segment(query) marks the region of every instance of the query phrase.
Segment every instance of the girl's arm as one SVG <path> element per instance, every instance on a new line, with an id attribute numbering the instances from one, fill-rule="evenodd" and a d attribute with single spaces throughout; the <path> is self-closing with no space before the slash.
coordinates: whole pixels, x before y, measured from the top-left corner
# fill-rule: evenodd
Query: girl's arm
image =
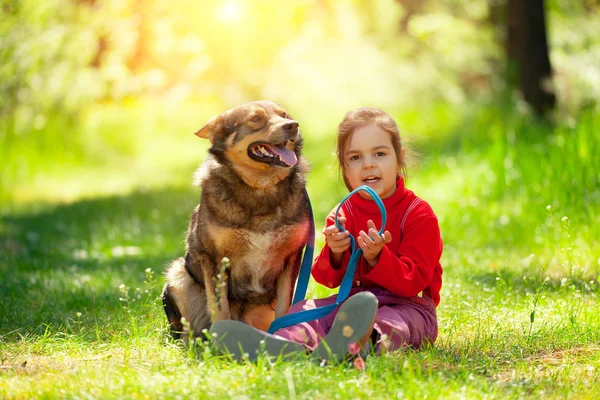
<path id="1" fill-rule="evenodd" d="M 384 246 L 379 257 L 377 264 L 372 268 L 362 257 L 360 265 L 361 275 L 368 280 L 400 296 L 410 297 L 415 296 L 429 286 L 436 268 L 439 264 L 443 246 L 437 219 L 430 207 L 428 206 L 413 210 L 414 217 L 410 218 L 412 222 L 406 225 L 402 240 L 395 252 L 391 250 L 389 245 Z M 400 231 L 391 235 L 399 235 Z"/>

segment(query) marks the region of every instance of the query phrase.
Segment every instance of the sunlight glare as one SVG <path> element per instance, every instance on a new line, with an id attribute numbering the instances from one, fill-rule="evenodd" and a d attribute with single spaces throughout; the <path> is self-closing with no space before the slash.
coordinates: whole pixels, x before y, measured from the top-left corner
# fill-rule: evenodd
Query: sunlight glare
<path id="1" fill-rule="evenodd" d="M 237 22 L 241 19 L 244 12 L 244 5 L 242 1 L 236 0 L 229 0 L 224 2 L 217 10 L 217 16 L 218 20 L 224 23 L 233 23 Z"/>

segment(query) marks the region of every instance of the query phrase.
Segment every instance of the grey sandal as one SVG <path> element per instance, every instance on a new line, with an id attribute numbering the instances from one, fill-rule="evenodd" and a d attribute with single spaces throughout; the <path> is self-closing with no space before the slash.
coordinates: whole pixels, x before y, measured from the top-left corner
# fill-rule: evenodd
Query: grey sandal
<path id="1" fill-rule="evenodd" d="M 338 363 L 343 362 L 352 352 L 350 346 L 358 346 L 364 349 L 371 334 L 376 316 L 378 307 L 378 299 L 372 293 L 364 291 L 356 294 L 347 299 L 338 310 L 331 329 L 311 354 L 312 360 Z"/>
<path id="2" fill-rule="evenodd" d="M 266 353 L 271 356 L 287 358 L 292 355 L 306 355 L 306 348 L 301 344 L 276 337 L 242 322 L 233 320 L 222 320 L 214 323 L 210 329 L 210 333 L 214 344 L 220 354 L 230 354 L 234 360 L 240 361 L 246 359 L 252 362 L 256 361 L 261 353 Z"/>

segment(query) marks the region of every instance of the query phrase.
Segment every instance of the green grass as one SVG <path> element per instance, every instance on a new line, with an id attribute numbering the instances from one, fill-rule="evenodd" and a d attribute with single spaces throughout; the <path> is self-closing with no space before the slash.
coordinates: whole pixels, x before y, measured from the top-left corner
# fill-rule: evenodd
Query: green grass
<path id="1" fill-rule="evenodd" d="M 450 112 L 438 112 L 418 143 L 425 155 L 417 169 L 410 171 L 409 187 L 431 203 L 439 217 L 445 242 L 442 299 L 438 312 L 441 333 L 435 346 L 419 351 L 408 350 L 368 359 L 365 373 L 343 366 L 321 368 L 303 360 L 285 362 L 263 358 L 257 364 L 233 363 L 201 344 L 189 348 L 166 337 L 166 321 L 158 298 L 163 282 L 161 272 L 169 260 L 182 254 L 188 217 L 200 194 L 188 181 L 207 147 L 190 136 L 190 146 L 174 158 L 169 150 L 188 145 L 187 139 L 148 135 L 143 152 L 131 146 L 126 157 L 57 172 L 14 186 L 12 201 L 3 203 L 0 220 L 0 398 L 382 398 L 600 398 L 600 283 L 599 215 L 600 181 L 599 141 L 592 127 L 600 126 L 600 118 L 594 110 L 585 111 L 577 121 L 550 126 L 529 121 L 526 117 L 484 109 L 461 119 Z M 305 153 L 313 165 L 308 187 L 315 210 L 318 232 L 326 214 L 345 193 L 330 160 L 335 126 L 325 125 L 322 132 L 306 132 Z M 308 295 L 323 296 L 331 292 L 312 283 Z M 418 132 L 418 118 L 406 113 L 410 131 Z M 194 121 L 179 122 L 179 129 L 191 130 Z M 102 178 L 117 178 L 119 185 L 107 186 Z"/>

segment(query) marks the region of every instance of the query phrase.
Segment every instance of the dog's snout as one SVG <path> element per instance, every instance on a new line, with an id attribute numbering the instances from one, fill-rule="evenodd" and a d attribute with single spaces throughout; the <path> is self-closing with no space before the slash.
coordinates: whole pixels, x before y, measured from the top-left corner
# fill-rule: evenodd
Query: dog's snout
<path id="1" fill-rule="evenodd" d="M 300 125 L 296 122 L 289 122 L 282 125 L 282 129 L 287 132 L 292 132 L 297 130 L 299 126 Z"/>
<path id="2" fill-rule="evenodd" d="M 294 143 L 298 140 L 299 130 L 299 126 L 298 122 L 293 121 L 289 121 L 284 123 L 285 124 L 280 125 L 280 131 L 283 135 L 282 140 L 284 142 L 290 141 L 288 142 Z"/>

